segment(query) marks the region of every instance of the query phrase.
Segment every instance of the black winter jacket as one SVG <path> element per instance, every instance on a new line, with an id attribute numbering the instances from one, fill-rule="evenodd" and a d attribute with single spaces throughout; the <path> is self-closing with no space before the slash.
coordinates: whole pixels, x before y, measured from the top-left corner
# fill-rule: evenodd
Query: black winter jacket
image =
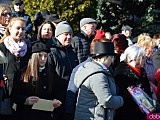
<path id="1" fill-rule="evenodd" d="M 77 55 L 79 62 L 80 63 L 86 60 L 90 54 L 90 44 L 94 37 L 94 36 L 89 37 L 91 38 L 86 37 L 88 36 L 82 31 L 76 35 L 72 38 L 72 46 L 74 49 L 74 51 Z"/>
<path id="2" fill-rule="evenodd" d="M 17 120 L 41 120 L 39 119 L 46 120 L 52 120 L 51 113 L 51 112 L 42 111 L 38 110 L 34 110 L 30 108 L 32 108 L 32 105 L 26 105 L 24 104 L 27 98 L 31 96 L 36 96 L 42 99 L 48 99 L 53 100 L 53 99 L 50 95 L 48 88 L 49 88 L 49 82 L 47 78 L 47 70 L 45 69 L 41 71 L 43 72 L 39 72 L 39 80 L 37 81 L 33 81 L 31 76 L 28 82 L 24 82 L 22 78 L 21 77 L 21 73 L 23 73 L 23 71 L 21 72 L 19 71 L 15 73 L 14 80 L 13 89 L 11 94 L 11 98 L 12 102 L 17 104 L 17 108 L 15 113 L 16 119 Z"/>
<path id="3" fill-rule="evenodd" d="M 51 48 L 51 51 L 48 56 L 48 67 L 49 73 L 53 73 L 49 75 L 49 80 L 52 81 L 53 87 L 53 97 L 56 99 L 60 100 L 62 103 L 62 105 L 54 111 L 55 114 L 53 115 L 55 119 L 56 120 L 61 120 L 64 114 L 64 110 L 65 98 L 68 85 L 71 73 L 74 67 L 78 65 L 78 60 L 76 54 L 74 52 L 72 47 L 71 46 L 67 48 L 63 47 L 59 42 L 57 39 L 57 45 L 53 48 Z"/>
<path id="4" fill-rule="evenodd" d="M 151 97 L 151 94 L 149 82 L 145 71 L 142 67 L 141 70 L 141 76 L 137 75 L 137 73 L 130 68 L 126 63 L 122 62 L 115 68 L 114 74 L 115 78 L 116 85 L 117 83 L 119 90 L 119 95 L 123 97 L 124 101 L 124 105 L 116 111 L 116 113 L 115 120 L 146 120 L 146 114 L 141 112 L 139 107 L 133 99 L 129 93 L 127 89 L 127 87 L 132 86 L 132 85 L 137 86 L 139 84 L 141 84 L 145 92 Z"/>
<path id="5" fill-rule="evenodd" d="M 30 55 L 30 43 L 27 43 L 26 41 L 28 48 L 26 55 L 23 57 L 17 57 L 10 52 L 2 42 L 0 45 L 0 49 L 4 54 L 7 58 L 8 62 L 3 65 L 3 72 L 8 78 L 9 86 L 8 90 L 9 88 L 9 93 L 11 92 L 13 85 L 13 80 L 15 72 L 25 67 L 28 63 L 28 62 Z"/>
<path id="6" fill-rule="evenodd" d="M 49 49 L 55 46 L 57 41 L 56 40 L 56 39 L 52 37 L 51 39 L 47 39 L 47 40 L 42 39 L 34 41 L 30 44 L 32 44 L 32 47 L 35 43 L 40 42 L 45 44 L 48 49 Z"/>

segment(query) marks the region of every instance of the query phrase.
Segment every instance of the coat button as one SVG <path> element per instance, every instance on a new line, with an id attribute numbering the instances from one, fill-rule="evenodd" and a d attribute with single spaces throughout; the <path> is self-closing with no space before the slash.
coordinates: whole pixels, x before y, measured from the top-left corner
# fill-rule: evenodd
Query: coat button
<path id="1" fill-rule="evenodd" d="M 43 86 L 44 89 L 46 89 L 46 86 Z"/>

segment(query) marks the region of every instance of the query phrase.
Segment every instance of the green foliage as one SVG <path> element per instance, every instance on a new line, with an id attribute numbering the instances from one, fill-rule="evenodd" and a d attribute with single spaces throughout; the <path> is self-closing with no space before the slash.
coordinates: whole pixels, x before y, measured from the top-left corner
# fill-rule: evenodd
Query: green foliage
<path id="1" fill-rule="evenodd" d="M 99 22 L 100 27 L 106 31 L 110 31 L 112 33 L 116 33 L 121 32 L 120 28 L 124 25 L 131 25 L 129 26 L 133 27 L 133 37 L 134 37 L 144 32 L 150 33 L 152 35 L 156 33 L 160 33 L 160 19 L 159 21 L 160 15 L 160 1 L 158 0 L 121 0 L 122 2 L 122 4 L 121 5 L 105 2 L 104 2 L 101 0 L 97 0 L 98 4 L 97 5 L 97 19 L 100 23 Z"/>
<path id="2" fill-rule="evenodd" d="M 141 27 L 138 28 L 142 30 L 141 31 L 143 30 L 144 32 L 148 32 L 152 35 L 157 34 L 155 33 L 160 33 L 160 19 L 159 21 L 160 15 L 160 10 L 159 8 L 155 8 L 155 5 L 153 4 L 151 4 L 146 11 L 146 14 L 143 15 L 139 21 L 139 24 L 141 24 Z"/>
<path id="3" fill-rule="evenodd" d="M 96 16 L 96 1 L 92 0 L 24 0 L 25 5 L 25 9 L 26 13 L 30 15 L 32 20 L 33 21 L 35 13 L 39 10 L 41 10 L 40 11 L 45 9 L 49 10 L 52 14 L 57 13 L 63 21 L 64 20 L 65 20 L 69 22 L 74 30 L 74 32 L 78 32 L 79 28 L 79 21 L 84 17 L 90 17 L 95 18 Z"/>
<path id="4" fill-rule="evenodd" d="M 126 17 L 125 13 L 123 13 L 123 11 L 122 7 L 116 4 L 111 3 L 102 1 L 98 1 L 97 10 L 97 19 L 99 23 L 99 28 L 103 29 L 105 31 L 110 31 L 112 34 L 116 32 L 119 32 L 119 28 L 121 28 L 121 23 L 122 25 L 123 21 L 125 21 L 125 17 Z"/>
<path id="5" fill-rule="evenodd" d="M 59 14 L 60 18 L 69 22 L 71 25 L 75 33 L 79 31 L 79 22 L 82 18 L 86 17 L 90 17 L 95 18 L 99 21 L 98 27 L 105 30 L 105 31 L 109 31 L 112 33 L 116 33 L 121 32 L 120 30 L 123 24 L 124 25 L 129 25 L 134 28 L 133 31 L 133 36 L 136 36 L 143 32 L 146 32 L 151 34 L 152 35 L 159 32 L 160 34 L 160 19 L 159 21 L 160 15 L 160 1 L 158 0 L 118 0 L 122 2 L 121 4 L 117 4 L 113 2 L 111 3 L 106 0 L 24 0 L 25 9 L 26 13 L 30 15 L 32 20 L 33 21 L 35 13 L 39 10 L 41 11 L 45 9 L 49 10 L 51 13 L 55 13 Z"/>

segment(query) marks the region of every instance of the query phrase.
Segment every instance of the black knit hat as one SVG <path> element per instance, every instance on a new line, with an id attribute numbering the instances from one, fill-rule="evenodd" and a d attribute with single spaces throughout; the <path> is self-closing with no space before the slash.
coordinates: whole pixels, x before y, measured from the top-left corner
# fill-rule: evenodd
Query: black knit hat
<path id="1" fill-rule="evenodd" d="M 91 54 L 91 57 L 95 57 L 109 55 L 116 55 L 114 52 L 114 44 L 111 42 L 95 42 L 93 50 L 93 54 Z"/>
<path id="2" fill-rule="evenodd" d="M 51 50 L 47 48 L 46 45 L 40 42 L 35 43 L 32 47 L 32 53 L 36 53 L 44 51 L 44 52 L 49 53 L 50 51 Z"/>

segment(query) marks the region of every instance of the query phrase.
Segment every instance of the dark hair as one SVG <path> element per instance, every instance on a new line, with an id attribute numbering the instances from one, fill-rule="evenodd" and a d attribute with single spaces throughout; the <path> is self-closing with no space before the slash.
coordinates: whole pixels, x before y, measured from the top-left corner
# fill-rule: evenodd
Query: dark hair
<path id="1" fill-rule="evenodd" d="M 36 12 L 36 13 L 34 17 L 34 22 L 35 30 L 38 31 L 38 26 L 40 26 L 44 21 L 44 19 L 40 11 Z"/>
<path id="2" fill-rule="evenodd" d="M 158 33 L 154 35 L 153 38 L 154 39 L 159 39 L 160 37 L 160 33 Z"/>
<path id="3" fill-rule="evenodd" d="M 55 28 L 54 24 L 50 21 L 46 21 L 42 23 L 38 30 L 37 39 L 38 40 L 42 41 L 41 40 L 43 39 L 41 35 L 42 27 L 46 24 L 50 24 L 53 32 L 53 35 L 52 36 L 56 35 L 55 34 Z"/>
<path id="4" fill-rule="evenodd" d="M 119 55 L 120 54 L 124 52 L 124 51 L 128 46 L 128 41 L 126 40 L 126 36 L 122 34 L 114 34 L 111 39 L 111 43 L 112 41 L 114 44 L 115 49 Z"/>

